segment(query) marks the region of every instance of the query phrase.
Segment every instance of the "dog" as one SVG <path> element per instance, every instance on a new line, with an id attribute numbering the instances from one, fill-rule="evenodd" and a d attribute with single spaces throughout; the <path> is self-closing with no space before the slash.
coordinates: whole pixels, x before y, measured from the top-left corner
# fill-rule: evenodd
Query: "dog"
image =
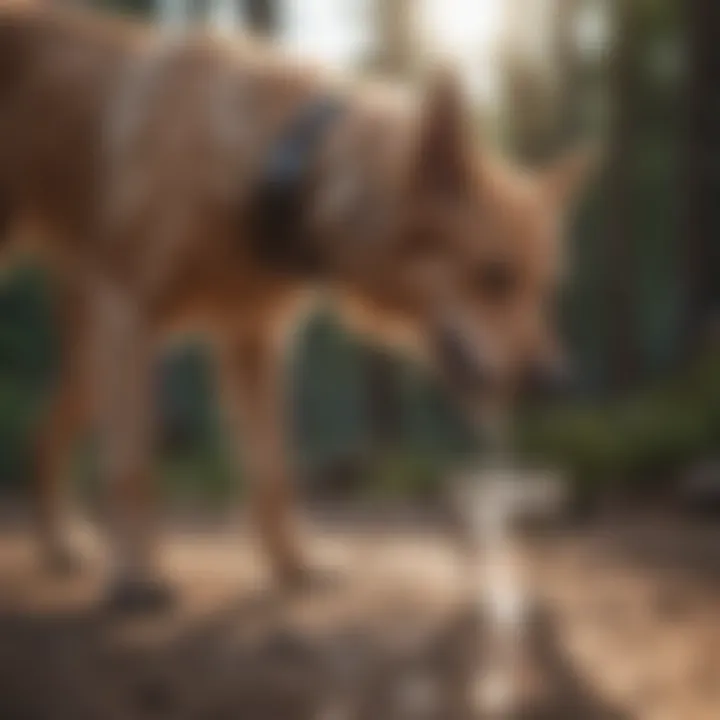
<path id="1" fill-rule="evenodd" d="M 63 350 L 56 392 L 39 442 L 36 492 L 41 550 L 52 567 L 67 567 L 71 558 L 63 524 L 63 470 L 77 436 L 91 427 L 98 433 L 102 473 L 109 501 L 110 599 L 121 606 L 151 606 L 166 602 L 170 592 L 158 569 L 154 490 L 150 475 L 153 438 L 151 371 L 154 357 L 174 333 L 199 329 L 212 347 L 229 421 L 252 481 L 252 515 L 274 572 L 283 583 L 298 583 L 306 569 L 297 536 L 283 419 L 284 364 L 294 329 L 314 297 L 331 297 L 354 328 L 407 345 L 436 370 L 473 417 L 510 402 L 529 374 L 551 371 L 558 359 L 550 312 L 562 271 L 561 227 L 588 170 L 585 154 L 571 153 L 543 171 L 524 172 L 497 158 L 475 135 L 458 81 L 446 68 L 434 73 L 416 98 L 332 76 L 303 66 L 252 40 L 222 41 L 200 34 L 174 39 L 150 29 L 83 11 L 25 2 L 0 0 L 0 238 L 3 246 L 31 245 L 48 266 Z"/>

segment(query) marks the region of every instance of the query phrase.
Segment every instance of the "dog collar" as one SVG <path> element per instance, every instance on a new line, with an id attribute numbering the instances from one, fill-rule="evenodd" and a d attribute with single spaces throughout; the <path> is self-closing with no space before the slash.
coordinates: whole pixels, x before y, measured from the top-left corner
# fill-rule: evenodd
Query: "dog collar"
<path id="1" fill-rule="evenodd" d="M 251 214 L 254 246 L 257 256 L 263 263 L 293 275 L 313 276 L 322 271 L 322 259 L 308 222 L 309 188 L 322 140 L 328 130 L 343 112 L 344 106 L 337 97 L 323 96 L 314 99 L 302 106 L 273 145 L 263 166 L 252 206 Z"/>

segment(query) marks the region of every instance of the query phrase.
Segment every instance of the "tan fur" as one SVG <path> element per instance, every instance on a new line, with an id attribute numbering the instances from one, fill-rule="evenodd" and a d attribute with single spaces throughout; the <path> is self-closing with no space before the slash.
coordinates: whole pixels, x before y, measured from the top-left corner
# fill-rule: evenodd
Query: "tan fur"
<path id="1" fill-rule="evenodd" d="M 557 269 L 555 192 L 543 191 L 539 180 L 521 175 L 473 150 L 460 97 L 446 77 L 438 79 L 421 105 L 337 82 L 249 42 L 228 45 L 199 35 L 180 41 L 86 14 L 0 1 L 0 217 L 6 228 L 31 221 L 57 279 L 68 350 L 39 465 L 43 533 L 49 553 L 57 554 L 62 535 L 57 513 L 60 469 L 75 433 L 91 418 L 101 432 L 104 473 L 112 501 L 112 554 L 119 579 L 142 580 L 154 572 L 151 484 L 148 477 L 153 435 L 149 385 L 151 361 L 162 340 L 175 330 L 200 326 L 216 348 L 225 399 L 243 440 L 254 488 L 257 526 L 280 576 L 294 576 L 301 564 L 293 527 L 282 415 L 282 359 L 291 329 L 315 280 L 282 272 L 258 261 L 251 250 L 251 231 L 243 218 L 263 160 L 283 125 L 311 98 L 330 91 L 343 97 L 348 110 L 323 140 L 314 194 L 308 210 L 327 269 L 321 288 L 339 296 L 359 315 L 403 331 L 434 362 L 434 332 L 450 323 L 477 359 L 492 366 L 498 388 L 538 349 L 544 309 Z M 485 299 L 475 271 L 499 253 L 513 263 L 519 285 L 511 308 Z M 555 171 L 553 188 L 562 186 Z"/>

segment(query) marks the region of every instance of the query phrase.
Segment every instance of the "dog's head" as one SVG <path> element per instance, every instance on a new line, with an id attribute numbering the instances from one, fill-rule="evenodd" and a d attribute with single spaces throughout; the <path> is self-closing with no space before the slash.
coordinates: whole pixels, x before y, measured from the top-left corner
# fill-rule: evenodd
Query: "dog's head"
<path id="1" fill-rule="evenodd" d="M 544 171 L 523 172 L 496 158 L 484 147 L 477 147 L 469 127 L 470 116 L 454 78 L 444 72 L 433 81 L 425 99 L 422 115 L 394 202 L 392 226 L 367 286 L 377 308 L 390 307 L 416 327 L 437 369 L 465 401 L 480 402 L 491 394 L 511 395 L 530 380 L 555 380 L 564 373 L 563 359 L 553 333 L 552 312 L 563 271 L 562 227 L 588 168 L 589 153 L 574 153 Z"/>

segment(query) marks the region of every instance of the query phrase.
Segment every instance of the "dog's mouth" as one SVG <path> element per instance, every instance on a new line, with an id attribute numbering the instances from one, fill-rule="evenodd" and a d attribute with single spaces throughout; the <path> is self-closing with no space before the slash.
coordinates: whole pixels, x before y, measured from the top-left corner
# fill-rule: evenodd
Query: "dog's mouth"
<path id="1" fill-rule="evenodd" d="M 440 325 L 433 336 L 433 351 L 441 377 L 453 395 L 459 396 L 463 404 L 480 402 L 485 404 L 500 396 L 535 403 L 567 398 L 577 386 L 577 378 L 571 366 L 563 356 L 550 361 L 545 359 L 531 361 L 510 371 L 491 361 L 498 353 L 488 352 L 494 348 L 482 348 L 467 335 L 453 325 Z"/>
<path id="2" fill-rule="evenodd" d="M 485 431 L 489 416 L 493 416 L 497 397 L 501 394 L 499 379 L 483 360 L 479 351 L 466 337 L 455 328 L 446 326 L 438 329 L 434 337 L 434 353 L 439 374 L 453 402 L 468 422 L 478 439 L 485 439 Z"/>
<path id="3" fill-rule="evenodd" d="M 435 358 L 440 376 L 453 402 L 468 424 L 473 434 L 484 447 L 492 448 L 504 444 L 503 435 L 507 417 L 514 395 L 506 377 L 488 359 L 485 353 L 465 334 L 452 325 L 439 326 L 433 338 Z"/>
<path id="4" fill-rule="evenodd" d="M 444 381 L 454 393 L 461 393 L 470 397 L 482 394 L 490 389 L 493 384 L 492 374 L 486 364 L 482 359 L 479 352 L 465 335 L 456 328 L 448 325 L 442 325 L 435 332 L 433 338 L 433 348 L 437 364 Z"/>

